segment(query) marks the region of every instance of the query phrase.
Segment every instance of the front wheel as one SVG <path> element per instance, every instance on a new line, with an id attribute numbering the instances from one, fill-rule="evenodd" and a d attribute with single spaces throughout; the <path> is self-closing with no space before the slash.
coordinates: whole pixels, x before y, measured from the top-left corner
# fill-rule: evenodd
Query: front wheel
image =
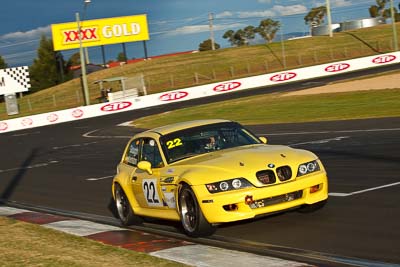
<path id="1" fill-rule="evenodd" d="M 125 193 L 122 188 L 119 184 L 115 184 L 115 204 L 121 223 L 126 226 L 134 224 L 140 224 L 144 221 L 142 218 L 134 214 L 128 199 Z"/>
<path id="2" fill-rule="evenodd" d="M 186 234 L 193 237 L 206 236 L 212 235 L 215 232 L 216 228 L 206 220 L 201 210 L 195 195 L 191 188 L 187 185 L 183 185 L 183 186 L 179 194 L 179 203 L 180 215 L 183 228 Z"/>

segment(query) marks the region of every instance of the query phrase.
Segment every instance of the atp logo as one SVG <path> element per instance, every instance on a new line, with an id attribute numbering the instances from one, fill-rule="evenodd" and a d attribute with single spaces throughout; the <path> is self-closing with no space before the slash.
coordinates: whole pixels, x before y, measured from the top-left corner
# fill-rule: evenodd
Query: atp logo
<path id="1" fill-rule="evenodd" d="M 4 131 L 8 129 L 8 124 L 5 122 L 0 122 L 0 131 Z"/>
<path id="2" fill-rule="evenodd" d="M 57 114 L 54 113 L 50 114 L 48 117 L 47 115 L 47 120 L 52 123 L 57 121 L 59 117 Z"/>
<path id="3" fill-rule="evenodd" d="M 26 127 L 27 126 L 31 126 L 33 124 L 33 120 L 30 118 L 24 118 L 21 122 L 22 126 Z"/>
<path id="4" fill-rule="evenodd" d="M 78 118 L 82 117 L 84 113 L 83 110 L 79 109 L 75 109 L 72 113 L 72 115 L 74 118 Z"/>
<path id="5" fill-rule="evenodd" d="M 296 73 L 292 72 L 286 72 L 284 73 L 280 73 L 275 75 L 270 78 L 270 81 L 275 82 L 281 82 L 290 80 L 296 77 L 297 75 Z"/>
<path id="6" fill-rule="evenodd" d="M 376 64 L 381 64 L 388 63 L 395 60 L 396 58 L 396 56 L 392 55 L 382 55 L 384 56 L 380 56 L 373 59 L 372 62 Z"/>
<path id="7" fill-rule="evenodd" d="M 133 104 L 130 102 L 126 101 L 122 101 L 120 102 L 116 102 L 105 105 L 101 107 L 101 111 L 109 112 L 122 110 L 127 108 L 131 106 Z"/>
<path id="8" fill-rule="evenodd" d="M 233 90 L 238 88 L 242 85 L 241 84 L 240 82 L 228 82 L 217 85 L 212 89 L 216 92 L 224 92 Z"/>
<path id="9" fill-rule="evenodd" d="M 345 70 L 349 68 L 350 66 L 350 64 L 346 63 L 336 63 L 338 64 L 334 64 L 327 67 L 325 69 L 326 72 L 337 72 Z"/>
<path id="10" fill-rule="evenodd" d="M 176 92 L 172 92 L 164 94 L 158 98 L 162 101 L 172 101 L 181 99 L 187 96 L 188 96 L 188 92 L 182 91 L 178 91 Z"/>

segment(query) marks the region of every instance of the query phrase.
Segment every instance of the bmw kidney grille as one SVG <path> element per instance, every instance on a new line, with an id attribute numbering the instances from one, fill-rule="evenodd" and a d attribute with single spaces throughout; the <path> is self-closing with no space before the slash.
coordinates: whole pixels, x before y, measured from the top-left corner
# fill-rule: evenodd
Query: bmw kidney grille
<path id="1" fill-rule="evenodd" d="M 292 175 L 292 172 L 290 167 L 288 166 L 283 166 L 276 169 L 277 175 L 280 181 L 285 181 L 291 179 Z"/>
<path id="2" fill-rule="evenodd" d="M 274 171 L 272 170 L 262 170 L 257 172 L 256 175 L 257 179 L 263 184 L 274 184 L 276 181 L 276 177 L 277 176 L 280 181 L 283 182 L 291 179 L 292 177 L 292 172 L 290 167 L 288 166 L 282 166 L 277 168 L 276 169 L 276 175 Z"/>
<path id="3" fill-rule="evenodd" d="M 256 174 L 257 179 L 262 183 L 265 184 L 272 184 L 276 182 L 276 178 L 274 172 L 271 170 L 261 170 L 263 171 L 258 171 Z"/>

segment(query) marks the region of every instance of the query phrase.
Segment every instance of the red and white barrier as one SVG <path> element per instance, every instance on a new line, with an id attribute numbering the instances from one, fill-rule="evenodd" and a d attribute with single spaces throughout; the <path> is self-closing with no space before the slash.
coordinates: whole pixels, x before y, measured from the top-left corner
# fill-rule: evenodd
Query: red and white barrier
<path id="1" fill-rule="evenodd" d="M 154 94 L 138 97 L 127 98 L 122 101 L 118 101 L 74 108 L 35 115 L 0 121 L 0 133 L 20 130 L 48 125 L 95 117 L 154 106 L 180 101 L 184 101 L 204 97 L 227 93 L 254 88 L 274 85 L 284 83 L 303 80 L 348 72 L 390 64 L 400 63 L 400 52 L 378 55 L 332 63 L 318 65 L 286 71 L 266 74 L 222 82 L 198 86 Z"/>

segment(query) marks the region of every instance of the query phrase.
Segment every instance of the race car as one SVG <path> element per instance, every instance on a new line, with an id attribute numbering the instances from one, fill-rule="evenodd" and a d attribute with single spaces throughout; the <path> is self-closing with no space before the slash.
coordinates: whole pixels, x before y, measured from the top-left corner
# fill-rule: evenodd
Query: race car
<path id="1" fill-rule="evenodd" d="M 213 119 L 183 122 L 148 130 L 136 135 L 128 142 L 120 162 L 117 167 L 117 173 L 112 182 L 112 192 L 118 215 L 123 225 L 140 224 L 144 217 L 181 221 L 184 232 L 193 237 L 212 235 L 219 224 L 243 220 L 294 208 L 304 211 L 313 211 L 324 206 L 328 197 L 328 181 L 327 174 L 319 158 L 311 152 L 280 145 L 268 145 L 266 137 L 258 137 L 237 122 Z"/>

